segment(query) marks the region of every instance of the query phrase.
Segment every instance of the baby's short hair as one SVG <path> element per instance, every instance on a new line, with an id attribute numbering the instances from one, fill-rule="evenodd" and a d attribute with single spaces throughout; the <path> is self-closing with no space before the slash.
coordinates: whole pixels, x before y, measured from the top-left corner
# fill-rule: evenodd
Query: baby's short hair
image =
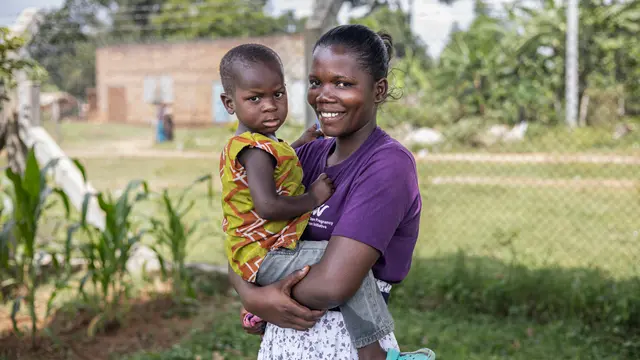
<path id="1" fill-rule="evenodd" d="M 280 58 L 276 52 L 269 47 L 259 44 L 250 43 L 237 46 L 228 51 L 223 57 L 220 64 L 220 75 L 224 91 L 231 95 L 235 89 L 236 76 L 237 76 L 234 66 L 238 65 L 247 66 L 258 63 L 271 64 L 276 64 L 283 72 L 283 66 Z"/>

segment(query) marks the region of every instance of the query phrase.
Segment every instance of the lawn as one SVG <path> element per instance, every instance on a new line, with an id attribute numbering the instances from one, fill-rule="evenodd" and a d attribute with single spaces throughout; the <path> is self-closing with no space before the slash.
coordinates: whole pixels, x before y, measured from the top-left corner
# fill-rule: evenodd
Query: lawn
<path id="1" fill-rule="evenodd" d="M 492 256 L 504 261 L 509 261 L 516 256 L 518 261 L 534 267 L 557 265 L 568 267 L 596 266 L 610 272 L 617 277 L 633 276 L 637 270 L 636 264 L 640 258 L 639 225 L 636 215 L 640 213 L 640 195 L 634 188 L 624 189 L 600 187 L 590 188 L 441 184 L 431 184 L 431 179 L 458 176 L 486 176 L 498 181 L 502 178 L 561 179 L 638 180 L 640 168 L 633 165 L 599 164 L 509 164 L 458 162 L 444 163 L 418 163 L 424 204 L 420 237 L 416 254 L 420 257 L 430 257 L 450 254 L 461 249 L 473 255 Z M 139 178 L 148 180 L 153 189 L 184 186 L 197 177 L 217 171 L 217 159 L 162 159 L 112 158 L 85 159 L 88 177 L 98 189 L 122 189 L 130 179 Z M 223 262 L 221 238 L 207 235 L 191 252 L 190 259 L 199 262 Z M 212 208 L 203 200 L 204 190 L 193 197 L 199 198 L 193 219 L 208 215 L 212 220 L 206 231 L 221 236 L 216 226 L 220 223 L 219 200 L 219 183 L 214 181 L 215 196 Z"/>
<path id="2" fill-rule="evenodd" d="M 416 349 L 422 347 L 429 347 L 436 350 L 438 359 L 449 360 L 495 360 L 502 359 L 527 360 L 622 359 L 615 348 L 603 345 L 585 346 L 586 337 L 581 336 L 580 324 L 564 321 L 557 321 L 546 324 L 539 324 L 523 319 L 497 319 L 493 316 L 481 315 L 458 309 L 440 309 L 436 311 L 419 311 L 411 308 L 405 309 L 392 306 L 391 310 L 398 324 L 396 334 L 403 350 Z M 195 329 L 180 343 L 167 350 L 157 351 L 146 351 L 128 356 L 127 360 L 227 359 L 255 359 L 259 345 L 259 337 L 245 334 L 238 325 L 238 303 L 232 303 L 223 314 L 216 310 L 204 314 L 197 321 L 206 325 L 199 329 Z"/>
<path id="3" fill-rule="evenodd" d="M 636 165 L 571 163 L 565 164 L 534 163 L 428 162 L 418 161 L 423 200 L 421 231 L 415 254 L 414 266 L 406 283 L 394 290 L 390 306 L 397 322 L 397 337 L 405 349 L 428 346 L 437 350 L 439 359 L 626 359 L 638 358 L 620 339 L 627 335 L 611 336 L 610 326 L 596 322 L 612 319 L 612 327 L 638 315 L 638 265 L 640 258 L 640 194 L 635 187 L 616 188 L 598 185 L 586 188 L 535 185 L 536 180 L 609 180 L 637 182 L 640 178 L 640 167 Z M 147 179 L 154 191 L 167 187 L 175 191 L 202 175 L 217 172 L 219 150 L 231 131 L 227 128 L 178 129 L 176 143 L 152 145 L 150 127 L 132 127 L 123 125 L 63 124 L 63 148 L 74 152 L 85 165 L 91 183 L 100 190 L 120 190 L 132 179 Z M 237 322 L 238 299 L 229 296 L 203 305 L 190 333 L 186 334 L 170 349 L 144 351 L 133 355 L 129 359 L 210 359 L 216 352 L 229 358 L 254 358 L 259 339 L 242 333 Z M 204 189 L 197 189 L 190 198 L 197 202 L 191 220 L 207 217 L 211 220 L 201 229 L 202 240 L 190 247 L 189 261 L 223 264 L 219 183 L 215 180 L 213 204 L 207 203 Z M 619 148 L 606 139 L 600 139 L 606 146 L 577 147 L 576 140 L 563 139 L 555 129 L 553 134 L 539 134 L 540 141 L 511 146 L 512 150 L 528 148 L 532 153 L 550 149 L 556 152 L 584 151 L 636 155 L 634 139 L 628 138 Z M 144 143 L 147 151 L 197 150 L 208 154 L 201 158 L 114 156 L 108 153 L 83 157 L 82 150 L 92 148 L 91 139 L 107 147 L 119 142 Z M 480 177 L 493 179 L 494 185 L 434 183 L 434 179 L 450 179 L 456 177 Z M 280 136 L 288 140 L 294 140 L 303 129 L 289 125 Z M 137 208 L 138 215 L 156 212 L 157 206 L 147 201 Z M 593 146 L 604 132 L 595 130 L 584 136 Z M 499 184 L 506 179 L 526 179 L 526 183 Z M 554 138 L 559 145 L 546 149 L 540 144 L 551 143 Z"/>

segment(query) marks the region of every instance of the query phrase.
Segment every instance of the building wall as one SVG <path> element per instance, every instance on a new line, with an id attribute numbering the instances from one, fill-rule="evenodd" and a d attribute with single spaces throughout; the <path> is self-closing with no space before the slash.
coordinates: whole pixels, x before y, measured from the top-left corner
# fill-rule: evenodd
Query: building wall
<path id="1" fill-rule="evenodd" d="M 122 45 L 104 47 L 97 50 L 96 59 L 97 103 L 100 114 L 99 118 L 112 122 L 149 123 L 155 115 L 156 109 L 152 102 L 154 97 L 153 87 L 161 91 L 163 96 L 170 102 L 175 124 L 181 125 L 206 125 L 218 122 L 230 121 L 215 107 L 220 105 L 214 89 L 219 82 L 219 64 L 222 57 L 232 47 L 245 43 L 261 43 L 274 49 L 282 58 L 289 95 L 289 112 L 290 120 L 303 123 L 306 103 L 306 77 L 304 63 L 304 40 L 301 34 L 255 38 L 240 38 L 178 43 Z M 124 91 L 124 106 L 121 99 Z M 108 94 L 112 94 L 111 101 Z"/>

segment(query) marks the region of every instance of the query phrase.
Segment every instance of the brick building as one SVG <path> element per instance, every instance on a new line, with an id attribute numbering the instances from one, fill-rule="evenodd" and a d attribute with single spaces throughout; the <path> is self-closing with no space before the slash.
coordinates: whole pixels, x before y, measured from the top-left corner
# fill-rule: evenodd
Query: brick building
<path id="1" fill-rule="evenodd" d="M 98 116 L 101 121 L 148 124 L 155 116 L 156 108 L 153 104 L 158 99 L 170 104 L 176 126 L 198 126 L 225 123 L 233 120 L 225 111 L 220 100 L 222 89 L 218 69 L 221 58 L 228 50 L 237 45 L 250 42 L 263 44 L 272 48 L 281 56 L 285 70 L 285 75 L 289 96 L 289 121 L 303 123 L 306 104 L 306 82 L 304 51 L 304 39 L 300 33 L 257 38 L 239 38 L 192 42 L 125 45 L 110 46 L 97 49 L 96 60 L 96 87 Z"/>

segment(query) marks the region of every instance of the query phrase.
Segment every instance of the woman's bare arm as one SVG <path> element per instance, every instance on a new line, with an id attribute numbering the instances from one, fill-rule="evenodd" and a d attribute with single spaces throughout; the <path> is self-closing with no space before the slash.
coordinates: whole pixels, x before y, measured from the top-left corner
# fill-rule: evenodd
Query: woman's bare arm
<path id="1" fill-rule="evenodd" d="M 335 236 L 330 239 L 325 253 L 319 263 L 312 266 L 308 274 L 298 284 L 293 287 L 292 295 L 295 300 L 312 309 L 329 309 L 341 305 L 353 296 L 361 286 L 364 279 L 378 259 L 380 254 L 377 250 L 367 244 L 345 237 Z"/>

